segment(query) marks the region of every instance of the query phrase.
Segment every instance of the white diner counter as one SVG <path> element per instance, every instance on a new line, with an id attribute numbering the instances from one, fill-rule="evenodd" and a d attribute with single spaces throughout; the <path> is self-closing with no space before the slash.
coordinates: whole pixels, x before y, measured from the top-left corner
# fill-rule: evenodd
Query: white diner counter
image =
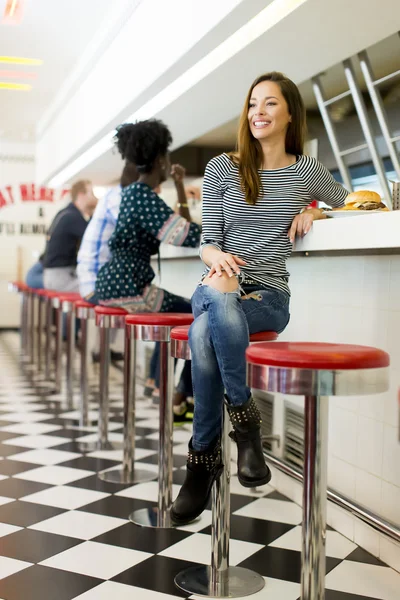
<path id="1" fill-rule="evenodd" d="M 387 213 L 324 219 L 315 223 L 312 230 L 305 238 L 296 240 L 292 256 L 288 262 L 292 295 L 291 304 L 291 320 L 285 332 L 280 336 L 280 340 L 340 342 L 378 346 L 391 354 L 391 389 L 386 393 L 377 396 L 330 399 L 329 479 L 330 486 L 390 520 L 400 523 L 400 444 L 398 440 L 398 419 L 397 390 L 400 384 L 400 211 Z M 197 250 L 174 249 L 162 251 L 161 286 L 190 298 L 203 269 Z M 400 569 L 400 552 L 387 540 L 336 507 L 329 507 L 329 523 L 347 536 Z M 280 473 L 274 472 L 274 484 L 283 492 L 300 501 L 301 493 L 299 486 Z M 300 405 L 303 399 L 290 397 L 275 403 L 274 432 L 283 434 L 283 402 Z"/>
<path id="2" fill-rule="evenodd" d="M 400 211 L 368 214 L 368 213 L 352 216 L 328 218 L 314 223 L 312 231 L 302 239 L 296 240 L 294 252 L 356 250 L 365 250 L 396 248 L 400 251 Z"/>

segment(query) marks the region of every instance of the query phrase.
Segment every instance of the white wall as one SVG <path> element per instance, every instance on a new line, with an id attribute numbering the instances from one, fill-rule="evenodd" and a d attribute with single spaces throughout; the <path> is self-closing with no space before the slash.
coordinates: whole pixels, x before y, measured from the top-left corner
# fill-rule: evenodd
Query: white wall
<path id="1" fill-rule="evenodd" d="M 389 352 L 391 357 L 391 386 L 389 391 L 380 395 L 330 399 L 329 459 L 328 480 L 330 486 L 387 519 L 400 525 L 400 451 L 397 394 L 400 384 L 400 256 L 390 256 L 294 257 L 289 262 L 292 294 L 291 323 L 280 339 L 352 343 L 376 346 Z M 333 506 L 329 512 L 331 525 L 373 554 L 400 570 L 400 549 L 362 523 Z M 295 484 L 285 482 L 285 491 L 296 489 Z M 278 481 L 286 479 L 278 476 Z"/>
<path id="2" fill-rule="evenodd" d="M 4 192 L 4 188 L 9 185 L 13 187 L 13 195 L 15 203 L 0 208 L 0 254 L 3 258 L 0 262 L 0 327 L 19 327 L 19 304 L 15 296 L 8 293 L 8 281 L 24 278 L 26 272 L 35 261 L 44 248 L 45 244 L 45 234 L 20 234 L 20 224 L 39 224 L 47 228 L 58 210 L 65 204 L 65 200 L 61 202 L 22 202 L 19 188 L 19 184 L 31 184 L 35 182 L 35 148 L 33 144 L 21 143 L 4 143 L 0 143 L 0 191 Z M 39 216 L 40 207 L 43 212 L 43 216 Z M 60 196 L 56 192 L 55 199 Z"/>

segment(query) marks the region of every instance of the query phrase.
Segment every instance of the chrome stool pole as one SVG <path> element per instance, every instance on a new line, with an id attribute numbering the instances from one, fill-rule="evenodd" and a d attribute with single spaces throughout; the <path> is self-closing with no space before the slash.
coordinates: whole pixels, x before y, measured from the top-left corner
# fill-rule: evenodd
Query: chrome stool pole
<path id="1" fill-rule="evenodd" d="M 24 358 L 27 356 L 28 334 L 28 330 L 29 314 L 28 316 L 29 306 L 28 294 L 27 290 L 22 289 L 21 294 L 21 336 L 20 338 L 21 344 L 20 348 L 21 352 L 21 357 Z"/>
<path id="2" fill-rule="evenodd" d="M 62 306 L 58 297 L 56 295 L 52 300 L 53 308 L 55 309 L 56 321 L 56 330 L 55 349 L 54 360 L 55 382 L 55 393 L 60 394 L 62 389 L 62 339 L 63 319 Z"/>
<path id="3" fill-rule="evenodd" d="M 88 343 L 88 321 L 95 318 L 95 314 L 94 310 L 95 306 L 81 299 L 75 303 L 75 315 L 80 321 L 81 342 L 80 355 L 80 418 L 79 423 L 80 427 L 86 427 L 90 425 L 89 414 L 89 392 L 88 369 L 89 348 Z"/>
<path id="4" fill-rule="evenodd" d="M 147 341 L 160 341 L 160 384 L 159 388 L 160 394 L 159 412 L 160 418 L 158 458 L 158 469 L 159 473 L 157 506 L 150 508 L 136 510 L 129 516 L 129 520 L 137 525 L 158 528 L 168 528 L 172 527 L 170 515 L 170 509 L 172 505 L 172 484 L 173 462 L 172 442 L 173 428 L 173 411 L 172 404 L 174 381 L 174 361 L 169 352 L 169 338 L 171 327 L 163 326 L 158 327 L 136 325 L 135 330 L 136 339 Z"/>
<path id="5" fill-rule="evenodd" d="M 160 400 L 159 409 L 160 421 L 158 459 L 159 480 L 158 485 L 158 499 L 157 506 L 134 511 L 129 517 L 130 521 L 141 526 L 159 528 L 169 528 L 173 526 L 170 515 L 172 503 L 173 444 L 173 401 L 174 379 L 174 358 L 170 352 L 170 335 L 172 328 L 176 325 L 188 325 L 194 320 L 191 314 L 171 313 L 146 313 L 128 316 L 126 320 L 127 325 L 135 325 L 135 336 L 137 340 L 160 342 Z"/>
<path id="6" fill-rule="evenodd" d="M 109 378 L 110 356 L 110 328 L 116 328 L 123 329 L 125 325 L 126 310 L 114 308 L 108 308 L 101 306 L 95 306 L 96 324 L 100 331 L 100 351 L 99 402 L 98 433 L 98 440 L 96 445 L 96 449 L 101 450 L 118 450 L 123 448 L 123 444 L 119 442 L 110 442 L 108 438 L 109 406 Z"/>
<path id="7" fill-rule="evenodd" d="M 174 379 L 174 358 L 170 355 L 169 346 L 169 342 L 161 341 L 160 344 L 160 415 L 159 446 L 158 453 L 159 475 L 158 514 L 158 521 L 157 526 L 161 528 L 167 528 L 171 527 L 170 510 L 172 503 L 173 455 L 173 401 Z"/>
<path id="8" fill-rule="evenodd" d="M 28 353 L 29 361 L 30 365 L 34 365 L 35 359 L 35 294 L 33 290 L 29 290 L 28 294 L 29 312 L 29 319 L 28 326 L 29 324 L 28 339 Z"/>
<path id="9" fill-rule="evenodd" d="M 37 352 L 36 350 L 37 358 L 37 368 L 39 374 L 42 370 L 42 360 L 43 350 L 42 346 L 43 322 L 43 306 L 42 295 L 39 293 L 37 293 L 37 336 L 36 340 L 37 344 Z"/>
<path id="10" fill-rule="evenodd" d="M 230 516 L 230 442 L 229 434 L 230 425 L 228 416 L 224 407 L 223 412 L 223 424 L 221 440 L 221 451 L 224 468 L 220 478 L 215 481 L 212 490 L 212 516 L 211 539 L 211 566 L 203 565 L 197 565 L 180 572 L 175 578 L 175 583 L 181 590 L 192 595 L 216 598 L 237 598 L 254 594 L 263 589 L 266 583 L 262 576 L 246 568 L 229 566 Z"/>
<path id="11" fill-rule="evenodd" d="M 124 435 L 123 458 L 122 467 L 113 469 L 99 473 L 98 477 L 102 480 L 112 483 L 133 484 L 154 480 L 157 476 L 155 472 L 147 470 L 135 468 L 135 429 L 136 387 L 136 341 L 134 333 L 134 326 L 125 324 L 125 344 L 124 353 L 125 357 L 124 368 Z"/>
<path id="12" fill-rule="evenodd" d="M 66 376 L 66 391 L 67 409 L 72 411 L 73 407 L 74 374 L 74 360 L 76 320 L 75 317 L 75 309 L 73 301 L 64 301 L 62 302 L 63 308 L 63 313 L 66 313 L 67 327 L 67 345 Z"/>
<path id="13" fill-rule="evenodd" d="M 191 595 L 218 598 L 236 598 L 252 595 L 263 589 L 265 585 L 265 579 L 256 572 L 240 567 L 229 567 L 230 519 L 230 446 L 231 442 L 229 437 L 230 427 L 229 418 L 223 406 L 222 419 L 221 446 L 221 454 L 223 469 L 221 476 L 214 482 L 212 490 L 211 562 L 211 566 L 203 565 L 196 565 L 181 572 L 175 578 L 175 583 L 178 588 Z M 190 359 L 190 351 L 188 339 L 189 327 L 175 327 L 171 333 L 171 354 L 176 357 Z M 250 343 L 255 344 L 262 341 L 278 339 L 277 333 L 265 331 L 250 335 Z"/>
<path id="14" fill-rule="evenodd" d="M 328 443 L 328 424 L 329 398 L 316 396 L 305 396 L 305 413 L 304 451 L 305 459 L 304 465 L 303 494 L 302 556 L 302 598 L 312 599 L 310 598 L 323 599 L 325 592 L 325 555 L 326 533 L 327 491 Z"/>
<path id="15" fill-rule="evenodd" d="M 51 355 L 52 347 L 51 340 L 52 342 L 53 319 L 53 308 L 52 299 L 48 294 L 45 297 L 45 379 L 50 382 L 51 376 Z"/>

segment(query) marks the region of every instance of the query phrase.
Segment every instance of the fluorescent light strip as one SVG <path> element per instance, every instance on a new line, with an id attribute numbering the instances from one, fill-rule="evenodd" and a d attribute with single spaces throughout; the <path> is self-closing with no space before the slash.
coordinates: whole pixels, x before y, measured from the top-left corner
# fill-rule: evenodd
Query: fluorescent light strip
<path id="1" fill-rule="evenodd" d="M 2 22 L 4 24 L 14 25 L 18 25 L 22 20 L 23 14 L 24 0 L 7 0 L 7 2 L 4 11 Z"/>
<path id="2" fill-rule="evenodd" d="M 36 79 L 37 77 L 37 73 L 31 72 L 0 70 L 0 78 L 19 79 Z"/>
<path id="3" fill-rule="evenodd" d="M 6 16 L 13 17 L 18 4 L 18 0 L 11 0 L 8 4 L 6 8 Z"/>
<path id="4" fill-rule="evenodd" d="M 22 57 L 2 56 L 0 56 L 0 63 L 13 64 L 27 65 L 34 66 L 40 66 L 43 64 L 43 60 L 39 59 L 26 58 Z"/>
<path id="5" fill-rule="evenodd" d="M 269 5 L 202 59 L 186 71 L 129 117 L 125 122 L 133 122 L 150 118 L 155 115 L 232 57 L 286 17 L 309 0 L 273 0 Z M 49 187 L 57 187 L 63 184 L 113 146 L 112 139 L 114 132 L 111 132 L 107 135 L 54 176 L 48 183 Z"/>
<path id="6" fill-rule="evenodd" d="M 1 82 L 0 80 L 0 90 L 4 90 L 23 91 L 31 91 L 32 87 L 30 84 L 13 83 L 5 82 Z"/>

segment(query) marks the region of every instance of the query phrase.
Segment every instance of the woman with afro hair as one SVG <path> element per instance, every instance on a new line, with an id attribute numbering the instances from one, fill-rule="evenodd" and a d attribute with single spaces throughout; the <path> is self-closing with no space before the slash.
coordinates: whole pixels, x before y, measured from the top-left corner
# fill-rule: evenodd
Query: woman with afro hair
<path id="1" fill-rule="evenodd" d="M 109 242 L 112 257 L 99 271 L 96 282 L 96 294 L 101 305 L 123 308 L 131 313 L 142 312 L 191 312 L 191 306 L 189 301 L 160 288 L 152 283 L 155 275 L 151 265 L 151 257 L 159 252 L 160 243 L 193 248 L 199 246 L 201 229 L 198 225 L 173 212 L 154 190 L 167 179 L 171 171 L 171 167 L 168 150 L 172 142 L 172 136 L 166 125 L 159 120 L 151 119 L 133 124 L 123 124 L 116 130 L 115 143 L 123 159 L 135 164 L 139 175 L 138 180 L 122 190 L 120 209 L 115 230 Z M 191 390 L 190 363 L 186 363 L 174 402 L 179 414 L 179 406 L 184 398 L 192 395 Z M 172 175 L 175 179 L 177 175 L 173 167 Z"/>

